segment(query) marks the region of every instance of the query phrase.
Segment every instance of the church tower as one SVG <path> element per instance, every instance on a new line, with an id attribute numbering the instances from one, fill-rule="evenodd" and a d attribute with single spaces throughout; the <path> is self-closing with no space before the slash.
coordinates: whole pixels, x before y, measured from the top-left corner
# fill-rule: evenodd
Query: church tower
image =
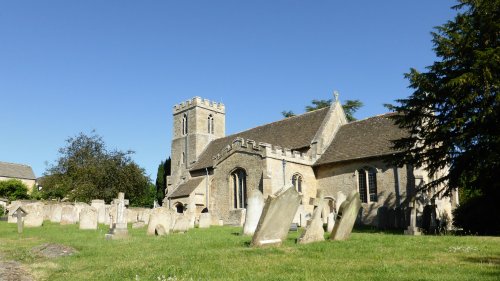
<path id="1" fill-rule="evenodd" d="M 198 159 L 200 155 L 211 141 L 225 136 L 225 108 L 223 104 L 214 102 L 198 97 L 197 97 L 174 106 L 173 111 L 173 137 L 171 151 L 172 166 L 171 185 L 175 188 L 181 183 L 189 178 L 189 169 Z"/>

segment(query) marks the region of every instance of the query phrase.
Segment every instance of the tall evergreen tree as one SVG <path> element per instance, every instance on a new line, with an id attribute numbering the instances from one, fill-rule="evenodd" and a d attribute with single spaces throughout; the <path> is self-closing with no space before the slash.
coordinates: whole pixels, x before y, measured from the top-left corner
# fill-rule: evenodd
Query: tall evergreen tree
<path id="1" fill-rule="evenodd" d="M 398 164 L 408 163 L 418 167 L 424 167 L 434 180 L 426 184 L 425 189 L 444 185 L 446 194 L 458 186 L 477 191 L 480 196 L 475 200 L 474 207 L 467 213 L 476 212 L 472 219 L 477 221 L 482 217 L 493 217 L 487 212 L 500 213 L 498 201 L 494 207 L 490 198 L 500 198 L 500 183 L 495 175 L 500 169 L 500 98 L 498 94 L 500 83 L 500 37 L 500 0 L 459 0 L 457 5 L 452 7 L 458 11 L 455 18 L 439 27 L 432 33 L 435 53 L 439 59 L 427 68 L 427 72 L 422 73 L 413 68 L 405 75 L 414 91 L 410 97 L 399 100 L 394 109 L 401 114 L 395 116 L 396 123 L 409 131 L 411 135 L 395 142 L 395 148 L 405 151 L 395 159 Z M 458 222 L 463 219 L 458 210 L 457 222 L 460 226 L 475 232 L 487 233 L 500 231 L 500 218 L 493 219 L 484 226 L 475 225 L 471 227 L 470 223 Z M 448 170 L 444 176 L 439 174 L 443 169 Z"/>
<path id="2" fill-rule="evenodd" d="M 161 161 L 161 162 L 158 167 L 157 173 L 156 184 L 156 198 L 157 202 L 161 205 L 165 196 L 165 191 L 167 186 L 166 177 L 170 175 L 171 173 L 171 159 L 170 157 L 165 161 Z"/>

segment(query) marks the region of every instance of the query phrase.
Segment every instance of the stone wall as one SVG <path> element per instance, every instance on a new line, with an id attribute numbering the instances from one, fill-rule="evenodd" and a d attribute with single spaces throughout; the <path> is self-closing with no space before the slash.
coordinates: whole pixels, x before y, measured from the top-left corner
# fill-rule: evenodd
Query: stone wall
<path id="1" fill-rule="evenodd" d="M 362 203 L 362 223 L 372 225 L 377 225 L 377 221 L 376 217 L 378 208 L 384 206 L 391 208 L 395 208 L 405 200 L 408 194 L 412 194 L 414 189 L 413 180 L 413 172 L 405 166 L 401 168 L 388 167 L 381 159 L 373 160 L 355 161 L 322 166 L 316 168 L 316 172 L 318 180 L 318 188 L 325 190 L 325 196 L 329 196 L 335 198 L 338 191 L 342 191 L 346 196 L 353 190 L 358 190 L 358 177 L 357 170 L 368 167 L 377 169 L 377 202 L 366 203 Z"/>

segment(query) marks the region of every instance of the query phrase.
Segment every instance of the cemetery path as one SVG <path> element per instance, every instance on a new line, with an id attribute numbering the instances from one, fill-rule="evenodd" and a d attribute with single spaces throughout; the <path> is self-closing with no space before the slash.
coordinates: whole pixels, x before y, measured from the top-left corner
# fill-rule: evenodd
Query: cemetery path
<path id="1" fill-rule="evenodd" d="M 15 261 L 8 261 L 4 260 L 4 256 L 0 251 L 0 281 L 32 281 L 34 280 L 30 273 L 26 271 L 20 263 Z"/>

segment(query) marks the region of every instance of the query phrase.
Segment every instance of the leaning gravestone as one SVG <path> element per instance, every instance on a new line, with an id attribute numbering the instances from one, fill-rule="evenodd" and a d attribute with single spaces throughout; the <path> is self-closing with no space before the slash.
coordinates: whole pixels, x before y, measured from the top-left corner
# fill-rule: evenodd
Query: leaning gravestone
<path id="1" fill-rule="evenodd" d="M 245 221 L 243 229 L 243 235 L 253 235 L 257 227 L 264 205 L 264 199 L 262 193 L 258 189 L 254 189 L 249 192 L 248 201 Z"/>
<path id="2" fill-rule="evenodd" d="M 74 224 L 77 222 L 77 209 L 72 205 L 65 205 L 62 207 L 61 214 L 61 218 L 60 223 L 61 225 Z"/>
<path id="3" fill-rule="evenodd" d="M 156 208 L 151 211 L 150 217 L 149 215 L 149 220 L 147 232 L 148 235 L 155 235 L 158 224 L 159 225 L 163 226 L 164 229 L 167 235 L 170 231 L 172 223 L 173 222 L 171 221 L 175 219 L 172 213 L 173 212 L 166 208 Z"/>
<path id="4" fill-rule="evenodd" d="M 347 240 L 350 236 L 351 233 L 358 214 L 361 207 L 361 203 L 358 192 L 352 192 L 342 204 L 341 204 L 337 214 L 336 222 L 330 237 L 330 240 Z"/>
<path id="5" fill-rule="evenodd" d="M 31 203 L 27 204 L 23 207 L 26 212 L 27 212 L 27 216 L 24 219 L 24 226 L 29 227 L 38 227 L 42 226 L 44 219 L 44 204 L 40 202 L 35 202 L 37 203 Z"/>
<path id="6" fill-rule="evenodd" d="M 103 224 L 104 224 L 106 220 L 105 215 L 105 201 L 103 200 L 97 199 L 91 201 L 91 206 L 95 208 L 97 210 L 98 218 L 98 223 Z"/>
<path id="7" fill-rule="evenodd" d="M 211 224 L 211 214 L 209 213 L 201 213 L 200 216 L 198 226 L 200 228 L 209 228 Z"/>
<path id="8" fill-rule="evenodd" d="M 301 201 L 301 197 L 294 187 L 290 187 L 285 190 L 282 189 L 275 194 L 271 195 L 267 198 L 258 224 L 254 235 L 252 239 L 251 245 L 255 247 L 259 247 L 276 245 L 280 245 L 286 238 L 291 224 Z"/>
<path id="9" fill-rule="evenodd" d="M 79 228 L 81 230 L 95 230 L 97 229 L 98 219 L 98 212 L 96 208 L 89 206 L 87 206 L 80 211 Z"/>
<path id="10" fill-rule="evenodd" d="M 326 201 L 324 199 L 324 194 L 323 190 L 318 190 L 316 198 L 311 201 L 312 205 L 316 206 L 313 212 L 312 218 L 308 222 L 304 231 L 301 236 L 297 241 L 300 244 L 306 244 L 319 241 L 324 241 L 324 236 L 323 221 L 321 217 L 322 212 L 325 206 Z"/>

